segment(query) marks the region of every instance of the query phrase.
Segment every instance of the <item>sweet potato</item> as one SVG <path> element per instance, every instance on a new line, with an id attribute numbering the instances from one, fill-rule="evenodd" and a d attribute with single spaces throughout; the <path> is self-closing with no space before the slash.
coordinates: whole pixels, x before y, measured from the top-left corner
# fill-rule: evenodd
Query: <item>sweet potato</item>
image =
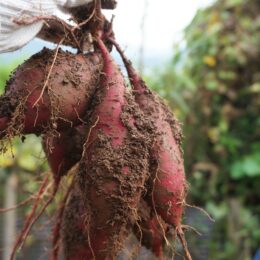
<path id="1" fill-rule="evenodd" d="M 76 127 L 70 129 L 66 131 L 62 132 L 57 136 L 52 136 L 45 135 L 42 142 L 45 153 L 49 164 L 52 171 L 55 183 L 59 183 L 62 176 L 67 174 L 70 169 L 80 161 L 82 155 L 83 149 L 83 145 L 85 141 L 86 126 L 82 124 Z M 68 194 L 64 196 L 64 200 L 61 204 L 57 214 L 56 221 L 53 231 L 53 242 L 52 259 L 54 260 L 58 259 L 59 252 L 60 232 L 64 211 L 69 194 L 71 190 L 70 188 L 67 192 Z M 72 223 L 69 225 L 73 227 Z M 72 188 L 74 190 L 74 184 Z M 72 213 L 75 214 L 75 211 Z"/>
<path id="2" fill-rule="evenodd" d="M 67 203 L 63 215 L 61 229 L 61 233 L 63 253 L 66 260 L 76 260 L 87 259 L 91 254 L 90 250 L 88 246 L 88 235 L 85 229 L 85 227 L 87 220 L 87 212 L 84 205 L 80 191 L 78 187 L 77 182 L 75 182 L 72 189 Z M 162 258 L 164 239 L 161 227 L 155 217 L 151 218 L 150 209 L 146 203 L 142 199 L 138 210 L 139 217 L 142 221 L 133 226 L 133 231 L 136 235 L 137 239 L 141 242 L 142 245 L 151 250 L 159 259 L 164 259 Z M 166 231 L 167 226 L 164 223 L 163 227 Z"/>
<path id="3" fill-rule="evenodd" d="M 83 150 L 83 146 L 85 141 L 87 129 L 84 124 L 78 126 L 62 132 L 57 136 L 52 136 L 47 135 L 43 136 L 43 142 L 42 140 L 44 150 L 49 164 L 54 176 L 62 176 L 66 174 L 76 163 L 80 161 Z"/>
<path id="4" fill-rule="evenodd" d="M 52 259 L 57 259 L 59 249 L 60 223 L 61 221 L 61 234 L 64 254 L 66 259 L 84 259 L 91 254 L 87 241 L 87 235 L 85 231 L 85 226 L 86 210 L 76 182 L 75 182 L 63 215 L 57 214 L 57 224 L 55 225 L 54 240 L 54 247 L 55 257 Z M 85 126 L 82 125 L 76 128 L 73 128 L 65 132 L 62 132 L 60 138 L 49 137 L 44 137 L 43 142 L 47 157 L 49 163 L 55 176 L 59 176 L 64 174 L 74 165 L 80 160 L 82 153 L 84 140 L 87 130 Z M 141 200 L 138 207 L 138 214 L 141 221 L 134 225 L 133 230 L 141 244 L 152 251 L 160 260 L 163 256 L 162 252 L 164 243 L 164 238 L 163 234 L 166 233 L 166 226 L 161 218 L 159 223 L 156 216 L 151 216 L 151 210 L 145 201 Z M 48 146 L 53 147 L 51 152 L 48 150 Z"/>
<path id="5" fill-rule="evenodd" d="M 60 232 L 61 228 L 61 233 L 63 248 L 63 252 L 65 256 L 65 259 L 85 259 L 92 253 L 88 247 L 87 236 L 85 229 L 85 220 L 87 212 L 78 188 L 77 183 L 74 184 L 68 202 L 65 206 L 65 211 L 61 207 L 58 212 L 53 234 L 53 259 L 58 259 Z M 46 152 L 47 159 L 56 178 L 61 175 L 63 175 L 74 165 L 80 160 L 82 154 L 83 146 L 86 136 L 87 128 L 83 125 L 80 126 L 61 133 L 60 137 L 50 137 L 44 136 L 43 141 L 44 149 Z M 144 201 L 142 201 L 138 215 L 140 215 L 142 220 L 141 223 L 136 224 L 134 228 L 140 237 L 140 225 L 142 229 L 142 245 L 145 245 L 148 249 L 152 249 L 157 256 L 160 250 L 159 242 L 155 241 L 159 234 L 157 230 L 147 229 L 147 220 L 150 219 L 150 210 L 149 213 L 149 217 L 144 216 L 144 205 L 146 205 Z M 48 147 L 52 147 L 51 152 Z"/>
<path id="6" fill-rule="evenodd" d="M 87 259 L 91 254 L 90 250 L 88 246 L 87 234 L 85 228 L 86 222 L 85 224 L 87 214 L 80 191 L 78 187 L 77 182 L 75 182 L 68 200 L 68 202 L 66 205 L 64 213 L 62 217 L 61 231 L 62 245 L 64 257 L 67 260 L 76 260 Z"/>
<path id="7" fill-rule="evenodd" d="M 167 223 L 175 228 L 185 249 L 186 257 L 190 259 L 189 253 L 187 249 L 181 225 L 183 210 L 185 205 L 186 189 L 186 184 L 184 166 L 182 152 L 180 144 L 181 142 L 181 132 L 179 124 L 170 110 L 160 98 L 148 88 L 144 81 L 140 77 L 133 67 L 131 63 L 126 57 L 120 47 L 113 38 L 111 39 L 121 56 L 126 67 L 131 84 L 135 95 L 135 99 L 146 117 L 152 120 L 155 130 L 155 141 L 151 151 L 152 156 L 151 163 L 152 179 L 150 193 L 150 204 L 163 219 Z"/>
<path id="8" fill-rule="evenodd" d="M 144 119 L 125 86 L 124 78 L 119 69 L 115 64 L 102 41 L 97 38 L 97 44 L 100 49 L 104 59 L 103 76 L 100 86 L 100 92 L 95 96 L 97 105 L 93 108 L 91 119 L 91 125 L 87 140 L 85 144 L 84 153 L 80 166 L 79 178 L 81 191 L 83 196 L 88 214 L 87 228 L 88 236 L 88 244 L 92 254 L 86 259 L 115 259 L 124 242 L 127 233 L 128 225 L 135 222 L 137 217 L 137 207 L 148 172 L 148 153 L 149 137 L 145 137 L 146 131 L 144 124 Z"/>
<path id="9" fill-rule="evenodd" d="M 17 69 L 13 74 L 6 87 L 4 95 L 0 97 L 0 115 L 1 121 L 8 117 L 9 120 L 8 125 L 13 128 L 14 134 L 19 133 L 25 134 L 28 133 L 41 133 L 50 129 L 61 130 L 79 124 L 92 98 L 99 80 L 101 61 L 100 57 L 96 54 L 91 53 L 86 55 L 80 54 L 76 55 L 66 52 L 60 50 L 56 53 L 45 48 L 39 53 L 34 55 Z M 0 122 L 0 128 L 3 136 L 3 131 L 6 126 Z"/>
<path id="10" fill-rule="evenodd" d="M 82 155 L 87 130 L 86 126 L 83 124 L 60 133 L 58 136 L 49 135 L 45 135 L 42 142 L 45 153 L 56 183 L 59 181 L 62 176 L 67 174 L 71 170 L 75 172 L 77 168 L 76 165 L 80 160 Z M 59 259 L 60 241 L 61 231 L 64 219 L 65 219 L 66 225 L 65 236 L 76 236 L 76 242 L 78 242 L 78 237 L 84 236 L 84 226 L 82 223 L 80 230 L 77 229 L 77 223 L 74 222 L 84 221 L 81 217 L 81 212 L 86 212 L 84 207 L 83 202 L 78 190 L 77 186 L 73 180 L 70 189 L 69 187 L 62 201 L 59 206 L 53 231 L 53 242 L 52 259 L 55 260 Z M 78 258 L 72 258 L 73 250 L 81 247 L 81 250 L 85 251 L 86 242 L 82 245 L 67 245 L 64 249 L 68 255 L 67 259 L 84 259 L 82 254 L 76 250 Z M 67 215 L 71 216 L 67 221 Z M 67 207 L 67 201 L 69 201 L 69 205 Z M 71 232 L 72 227 L 75 231 Z M 67 224 L 69 220 L 71 223 Z M 72 169 L 74 165 L 75 169 Z"/>
<path id="11" fill-rule="evenodd" d="M 149 220 L 142 222 L 140 225 L 142 232 L 142 245 L 144 245 L 153 252 L 155 256 L 159 259 L 163 259 L 163 247 L 165 243 L 164 236 L 163 232 L 166 232 L 166 225 L 161 218 L 159 221 L 155 215 L 154 217 L 153 217 Z"/>
<path id="12" fill-rule="evenodd" d="M 155 256 L 159 259 L 163 259 L 163 249 L 165 242 L 165 235 L 167 232 L 168 227 L 164 221 L 158 216 L 154 215 L 154 213 L 145 200 L 142 199 L 139 204 L 138 213 L 140 220 L 137 225 L 134 226 L 133 229 L 135 235 L 142 245 L 143 246 L 152 251 Z"/>

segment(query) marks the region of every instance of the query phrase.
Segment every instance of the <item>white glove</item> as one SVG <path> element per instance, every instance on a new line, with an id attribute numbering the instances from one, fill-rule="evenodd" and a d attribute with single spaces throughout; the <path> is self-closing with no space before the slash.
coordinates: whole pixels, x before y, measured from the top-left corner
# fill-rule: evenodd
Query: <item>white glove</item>
<path id="1" fill-rule="evenodd" d="M 19 49 L 25 45 L 35 37 L 40 32 L 42 28 L 44 23 L 42 20 L 34 21 L 33 23 L 24 25 L 24 24 L 19 25 L 13 21 L 15 19 L 23 19 L 28 20 L 34 17 L 41 16 L 55 16 L 63 20 L 67 23 L 69 23 L 70 14 L 68 8 L 76 7 L 87 4 L 94 0 L 0 0 L 0 53 L 10 52 Z"/>

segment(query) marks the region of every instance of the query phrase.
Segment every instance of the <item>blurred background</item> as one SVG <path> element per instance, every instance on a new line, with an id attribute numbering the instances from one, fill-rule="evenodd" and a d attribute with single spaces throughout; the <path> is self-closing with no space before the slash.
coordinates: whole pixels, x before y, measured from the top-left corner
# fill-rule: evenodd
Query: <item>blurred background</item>
<path id="1" fill-rule="evenodd" d="M 119 0 L 118 9 L 112 13 L 116 15 L 114 23 L 116 36 L 128 55 L 151 87 L 167 100 L 168 104 L 183 124 L 184 140 L 183 145 L 187 178 L 189 182 L 189 192 L 188 203 L 203 208 L 215 219 L 214 223 L 200 210 L 191 206 L 187 206 L 185 222 L 196 229 L 200 235 L 191 231 L 187 233 L 189 246 L 194 259 L 235 259 L 240 260 L 257 259 L 257 251 L 260 245 L 260 107 L 260 0 L 188 0 L 178 1 L 164 0 L 160 1 L 150 0 Z M 41 173 L 48 170 L 39 137 L 29 135 L 24 142 L 17 138 L 5 155 L 0 155 L 0 207 L 11 207 L 22 201 L 38 189 Z M 48 244 L 54 206 L 49 209 L 27 241 L 21 255 L 21 259 L 47 259 Z M 7 259 L 6 253 L 30 208 L 25 207 L 0 215 L 0 243 L 2 259 Z M 13 53 L 0 55 L 0 88 L 3 93 L 5 83 L 13 69 L 31 55 L 46 46 L 51 48 L 56 47 L 36 39 L 23 49 Z M 106 14 L 111 17 L 111 11 Z"/>

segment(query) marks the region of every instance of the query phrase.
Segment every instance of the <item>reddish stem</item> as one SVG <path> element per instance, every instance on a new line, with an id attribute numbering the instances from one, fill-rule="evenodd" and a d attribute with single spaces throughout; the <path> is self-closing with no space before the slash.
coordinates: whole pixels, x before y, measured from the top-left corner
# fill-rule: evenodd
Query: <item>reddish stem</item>
<path id="1" fill-rule="evenodd" d="M 59 187 L 60 180 L 59 180 L 54 183 L 53 191 L 50 197 L 44 205 L 36 217 L 32 220 L 27 229 L 25 233 L 24 231 L 24 236 L 21 242 L 21 246 L 22 248 L 23 244 L 27 237 L 33 226 L 38 220 L 42 215 L 46 209 L 50 204 L 53 200 L 54 199 Z"/>
<path id="2" fill-rule="evenodd" d="M 13 260 L 15 256 L 15 254 L 17 250 L 24 238 L 25 233 L 29 226 L 33 217 L 34 216 L 39 204 L 39 202 L 43 193 L 44 193 L 46 189 L 46 185 L 48 184 L 48 180 L 49 176 L 46 176 L 40 188 L 36 198 L 32 209 L 31 212 L 26 219 L 23 227 L 17 240 L 16 241 L 11 254 L 10 260 Z"/>

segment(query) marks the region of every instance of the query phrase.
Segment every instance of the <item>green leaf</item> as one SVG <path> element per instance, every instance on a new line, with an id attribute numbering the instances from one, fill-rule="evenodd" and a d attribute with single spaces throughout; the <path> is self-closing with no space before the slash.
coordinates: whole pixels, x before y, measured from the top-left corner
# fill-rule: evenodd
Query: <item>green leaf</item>
<path id="1" fill-rule="evenodd" d="M 260 176 L 260 157 L 259 159 L 258 157 L 259 161 L 255 160 L 255 158 L 251 157 L 249 157 L 245 159 L 243 163 L 243 168 L 246 174 L 251 177 Z"/>
<path id="2" fill-rule="evenodd" d="M 248 177 L 253 177 L 260 176 L 260 154 L 256 153 L 245 157 L 243 159 L 236 162 L 231 166 L 231 174 L 232 178 L 237 179 L 239 179 L 247 176 Z"/>
<path id="3" fill-rule="evenodd" d="M 227 7 L 231 8 L 232 7 L 238 6 L 242 4 L 244 0 L 228 0 L 227 3 Z"/>
<path id="4" fill-rule="evenodd" d="M 213 202 L 208 202 L 206 205 L 206 210 L 212 215 L 215 220 L 217 220 L 223 218 L 226 214 L 228 210 L 227 205 L 225 202 L 223 202 L 219 204 L 217 204 Z"/>
<path id="5" fill-rule="evenodd" d="M 245 175 L 241 162 L 238 162 L 234 163 L 231 167 L 231 175 L 233 179 L 239 179 L 244 177 Z"/>

